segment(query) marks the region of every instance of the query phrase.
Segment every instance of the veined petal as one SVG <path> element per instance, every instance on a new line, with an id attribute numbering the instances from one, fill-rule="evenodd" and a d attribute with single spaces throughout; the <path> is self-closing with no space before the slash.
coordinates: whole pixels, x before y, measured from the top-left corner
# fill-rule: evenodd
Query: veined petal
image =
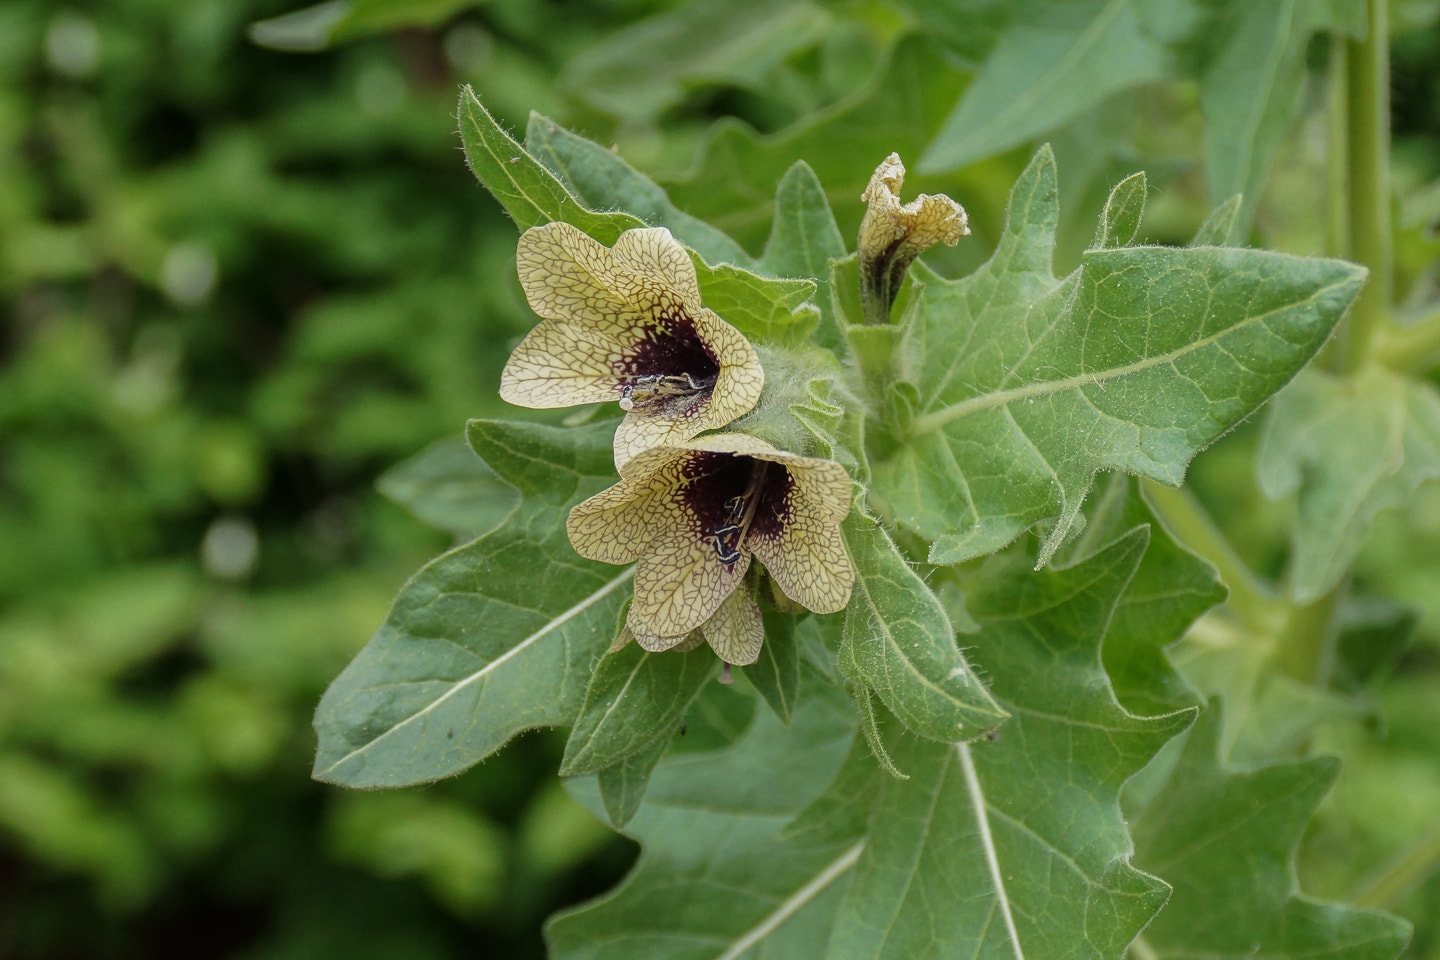
<path id="1" fill-rule="evenodd" d="M 659 538 L 637 563 L 630 621 L 643 623 L 653 632 L 666 635 L 687 633 L 698 627 L 714 613 L 729 594 L 742 582 L 749 565 L 749 555 L 742 555 L 731 565 L 721 563 L 712 545 L 691 531 L 685 535 Z"/>
<path id="2" fill-rule="evenodd" d="M 749 538 L 748 544 L 755 557 L 761 561 L 775 582 L 788 597 L 816 613 L 832 613 L 843 609 L 848 602 L 855 577 L 854 570 L 837 523 L 823 521 L 813 504 L 797 507 L 777 533 L 757 532 Z"/>
<path id="3" fill-rule="evenodd" d="M 656 653 L 679 648 L 693 649 L 694 644 L 686 645 L 691 638 L 691 632 L 670 636 L 654 633 L 642 622 L 634 618 L 633 613 L 627 615 L 626 633 L 634 638 L 638 645 L 647 652 Z"/>
<path id="4" fill-rule="evenodd" d="M 742 585 L 731 592 L 718 609 L 701 627 L 705 639 L 720 659 L 727 663 L 743 666 L 753 663 L 758 659 L 764 637 L 762 614 L 749 589 Z"/>
<path id="5" fill-rule="evenodd" d="M 673 448 L 660 448 L 648 451 L 634 461 L 619 482 L 572 508 L 567 519 L 567 534 L 576 552 L 588 559 L 616 564 L 636 562 L 660 537 L 681 536 L 691 525 L 682 508 L 678 492 L 687 481 L 684 471 L 687 452 Z"/>

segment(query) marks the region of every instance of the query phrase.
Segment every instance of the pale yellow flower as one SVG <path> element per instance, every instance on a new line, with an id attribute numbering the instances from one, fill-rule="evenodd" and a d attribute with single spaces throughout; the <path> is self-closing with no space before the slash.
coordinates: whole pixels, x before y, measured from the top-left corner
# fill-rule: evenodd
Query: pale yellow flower
<path id="1" fill-rule="evenodd" d="M 906 170 L 898 154 L 892 153 L 877 167 L 860 199 L 868 204 L 859 232 L 857 255 L 867 323 L 885 323 L 910 265 L 919 254 L 940 241 L 954 247 L 960 238 L 969 234 L 968 219 L 964 209 L 948 196 L 922 194 L 909 204 L 901 205 L 899 197 Z"/>
<path id="2" fill-rule="evenodd" d="M 687 251 L 663 227 L 626 230 L 610 249 L 566 222 L 553 222 L 527 230 L 518 241 L 517 264 L 521 283 L 532 309 L 543 319 L 513 352 L 502 373 L 500 393 L 509 402 L 537 409 L 615 400 L 627 411 L 614 436 L 617 467 L 643 450 L 688 439 L 704 431 L 719 428 L 755 407 L 765 379 L 755 350 L 739 331 L 701 304 L 695 267 Z"/>
<path id="3" fill-rule="evenodd" d="M 848 511 L 851 483 L 843 467 L 832 461 L 798 456 L 744 434 L 720 434 L 644 451 L 621 468 L 621 481 L 572 509 L 566 527 L 571 541 L 578 553 L 596 561 L 637 564 L 627 626 L 646 650 L 668 649 L 681 643 L 697 628 L 725 662 L 744 665 L 757 659 L 764 632 L 751 588 L 742 585 L 752 557 L 760 561 L 786 596 L 816 613 L 830 613 L 845 608 L 854 580 L 854 570 L 839 529 Z"/>

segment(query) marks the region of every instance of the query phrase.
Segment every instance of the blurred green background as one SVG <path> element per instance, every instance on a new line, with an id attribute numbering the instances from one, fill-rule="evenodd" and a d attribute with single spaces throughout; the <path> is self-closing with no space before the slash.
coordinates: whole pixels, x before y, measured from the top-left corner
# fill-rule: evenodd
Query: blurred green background
<path id="1" fill-rule="evenodd" d="M 466 775 L 425 789 L 352 794 L 310 782 L 310 714 L 321 691 L 371 634 L 406 575 L 454 540 L 403 510 L 410 486 L 446 472 L 448 445 L 377 484 L 377 477 L 480 416 L 507 415 L 494 391 L 505 355 L 533 321 L 514 278 L 514 228 L 464 168 L 454 121 L 457 84 L 469 81 L 501 120 L 522 131 L 532 108 L 606 144 L 671 187 L 676 203 L 727 228 L 753 252 L 765 238 L 774 180 L 797 157 L 816 167 L 845 232 L 853 236 L 868 172 L 893 148 L 913 161 L 975 69 L 962 38 L 926 39 L 925 12 L 885 3 L 670 3 L 659 0 L 356 1 L 345 20 L 270 21 L 249 40 L 246 25 L 291 12 L 287 0 L 6 0 L 0 7 L 0 779 L 0 958 L 178 957 L 321 958 L 541 957 L 545 915 L 610 887 L 637 852 L 569 799 L 555 775 L 564 737 L 531 733 Z M 1309 888 L 1337 897 L 1421 828 L 1440 791 L 1440 493 L 1431 485 L 1405 511 L 1384 516 L 1356 574 L 1368 591 L 1423 608 L 1419 639 L 1376 699 L 1376 721 L 1341 734 L 1348 772 L 1313 829 L 1302 863 Z M 1109 185 L 1140 166 L 1152 174 L 1148 239 L 1183 243 L 1208 212 L 1192 81 L 1128 93 L 1055 135 L 1066 215 L 1058 265 L 1074 265 Z M 1420 299 L 1439 287 L 1440 3 L 1394 4 L 1398 287 Z M 1324 252 L 1324 46 L 1314 43 L 1302 110 L 1261 201 L 1252 242 L 1300 253 Z M 1287 542 L 1285 509 L 1260 500 L 1251 471 L 1253 423 L 1202 456 L 1193 476 L 1217 519 L 1259 569 L 1278 572 Z M 1026 145 L 906 189 L 947 190 L 969 207 L 977 239 L 934 262 L 954 274 L 986 257 Z M 1440 886 L 1432 879 L 1405 904 L 1411 918 L 1440 914 Z M 1421 924 L 1417 955 L 1440 956 L 1434 924 Z M 476 504 L 477 528 L 495 506 Z"/>

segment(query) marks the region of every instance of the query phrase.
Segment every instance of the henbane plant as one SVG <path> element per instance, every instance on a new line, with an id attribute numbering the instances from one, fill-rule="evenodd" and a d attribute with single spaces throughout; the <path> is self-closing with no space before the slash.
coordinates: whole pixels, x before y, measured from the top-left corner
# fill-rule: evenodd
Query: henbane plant
<path id="1" fill-rule="evenodd" d="M 570 728 L 562 770 L 577 797 L 646 845 L 640 864 L 616 894 L 554 920 L 548 936 L 556 957 L 1030 957 L 1186 955 L 1183 916 L 1140 938 L 1175 890 L 1203 887 L 1167 822 L 1211 838 L 1239 825 L 1250 809 L 1245 777 L 1222 770 L 1214 752 L 1218 707 L 1188 734 L 1205 701 L 1176 677 L 1162 650 L 1225 594 L 1214 569 L 1175 542 L 1129 475 L 1173 489 L 1197 452 L 1256 411 L 1320 351 L 1361 290 L 1366 270 L 1349 263 L 1223 245 L 1240 204 L 1222 206 L 1188 248 L 1136 245 L 1146 196 L 1143 174 L 1115 186 L 1079 268 L 1060 278 L 1050 268 L 1059 205 L 1055 159 L 1042 147 L 1013 186 L 1004 228 L 989 261 L 967 277 L 947 279 L 917 259 L 934 242 L 964 242 L 965 211 L 948 196 L 902 201 L 902 158 L 880 157 L 855 251 L 838 232 L 822 186 L 799 157 L 777 186 L 774 226 L 762 257 L 752 258 L 719 230 L 680 214 L 644 220 L 625 211 L 625 197 L 659 189 L 596 144 L 568 135 L 564 165 L 511 139 L 467 88 L 460 100 L 461 133 L 470 167 L 519 227 L 519 280 L 539 319 L 507 364 L 501 394 L 528 408 L 596 404 L 563 422 L 472 420 L 469 446 L 520 499 L 497 526 L 429 563 L 405 586 L 380 631 L 330 688 L 317 712 L 317 778 L 356 788 L 402 787 L 459 773 L 537 725 Z M 1404 943 L 1404 924 L 1380 913 L 1296 898 L 1287 886 L 1255 909 L 1293 918 L 1254 924 L 1253 951 L 1388 957 Z M 726 697 L 765 701 L 745 730 L 699 752 L 681 743 L 688 716 L 717 703 L 717 679 L 732 682 Z M 1180 759 L 1122 813 L 1124 785 L 1182 736 Z M 1265 876 L 1290 883 L 1291 832 L 1265 837 Z M 1187 775 L 1205 769 L 1226 786 L 1204 811 L 1186 805 Z M 1327 773 L 1309 763 L 1284 768 L 1303 808 Z"/>

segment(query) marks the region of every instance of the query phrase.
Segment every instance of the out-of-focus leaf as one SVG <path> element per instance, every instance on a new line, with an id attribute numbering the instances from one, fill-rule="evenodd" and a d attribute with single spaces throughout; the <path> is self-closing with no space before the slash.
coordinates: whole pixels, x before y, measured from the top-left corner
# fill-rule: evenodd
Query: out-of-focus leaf
<path id="1" fill-rule="evenodd" d="M 1017 146 L 1061 125 L 1116 92 L 1156 80 L 1163 76 L 1167 62 L 1165 47 L 1147 33 L 1130 0 L 1083 0 L 1047 4 L 1030 19 L 1013 25 L 1003 33 L 982 68 L 918 163 L 921 171 L 931 173 L 955 169 L 986 156 Z"/>
<path id="2" fill-rule="evenodd" d="M 763 243 L 772 222 L 775 196 L 771 188 L 801 156 L 812 167 L 841 223 L 857 227 L 863 207 L 859 200 L 876 165 L 894 150 L 904 158 L 918 157 L 952 105 L 963 83 L 962 75 L 938 48 L 921 36 L 912 34 L 898 41 L 879 75 L 860 92 L 768 138 L 735 121 L 726 119 L 717 123 L 695 168 L 668 188 L 672 201 L 690 213 L 711 222 L 751 250 Z M 925 190 L 924 178 L 914 178 L 907 186 Z"/>
<path id="3" fill-rule="evenodd" d="M 1261 489 L 1271 500 L 1297 492 L 1300 506 L 1292 532 L 1293 551 L 1289 587 L 1296 602 L 1304 603 L 1324 593 L 1340 580 L 1365 541 L 1375 517 L 1382 510 L 1400 505 L 1424 481 L 1440 477 L 1440 393 L 1431 384 L 1374 367 L 1350 378 L 1309 369 L 1273 402 L 1266 418 L 1255 468 Z"/>
<path id="4" fill-rule="evenodd" d="M 1333 683 L 1354 693 L 1368 686 L 1373 686 L 1387 679 L 1409 646 L 1421 612 L 1376 596 L 1351 596 L 1341 609 L 1338 624 L 1336 671 Z"/>
<path id="5" fill-rule="evenodd" d="M 470 429 L 471 442 L 501 478 L 526 493 L 526 501 L 494 531 L 429 563 L 405 586 L 381 629 L 330 687 L 317 710 L 315 724 L 319 742 L 313 775 L 322 780 L 363 787 L 402 786 L 452 775 L 477 762 L 525 728 L 569 722 L 579 707 L 593 659 L 610 643 L 617 611 L 625 599 L 632 570 L 583 560 L 570 547 L 564 529 L 565 508 L 613 479 L 611 422 L 570 429 L 475 420 Z"/>
<path id="6" fill-rule="evenodd" d="M 1037 573 L 1010 561 L 990 564 L 966 584 L 968 601 L 983 630 L 973 638 L 975 657 L 991 675 L 996 700 L 1012 715 L 996 741 L 941 745 L 889 727 L 886 744 L 911 779 L 878 781 L 862 855 L 836 919 L 827 956 L 839 960 L 933 955 L 1061 957 L 1116 957 L 1166 901 L 1166 885 L 1130 865 L 1131 841 L 1117 800 L 1122 785 L 1192 720 L 1192 710 L 1145 718 L 1130 714 L 1116 702 L 1101 664 L 1100 647 L 1110 616 L 1145 551 L 1146 533 L 1138 529 L 1074 567 Z M 944 891 L 946 909 L 936 909 L 938 891 Z"/>
<path id="7" fill-rule="evenodd" d="M 619 31 L 568 62 L 562 82 L 584 100 L 606 113 L 633 120 L 648 120 L 681 101 L 689 90 L 703 85 L 760 86 L 773 69 L 793 53 L 817 43 L 831 20 L 825 10 L 808 0 L 690 0 L 678 8 Z"/>
<path id="8" fill-rule="evenodd" d="M 758 711 L 751 730 L 726 751 L 667 756 L 654 771 L 645 799 L 626 831 L 643 843 L 641 861 L 622 886 L 602 899 L 555 917 L 545 930 L 551 954 L 559 960 L 594 958 L 637 960 L 690 957 L 749 956 L 752 948 L 773 956 L 811 955 L 825 941 L 833 911 L 860 848 L 855 842 L 798 847 L 779 838 L 786 823 L 820 793 L 839 768 L 854 733 L 853 713 L 845 696 L 833 686 L 812 686 L 787 727 L 767 710 Z M 578 778 L 571 787 L 592 810 L 600 807 L 593 781 Z"/>
<path id="9" fill-rule="evenodd" d="M 918 386 L 919 397 L 905 446 L 875 467 L 873 489 L 895 519 L 933 541 L 931 562 L 954 563 L 999 549 L 1034 523 L 1055 517 L 1039 559 L 1045 563 L 1071 532 L 1096 470 L 1119 469 L 1178 485 L 1193 454 L 1248 415 L 1314 355 L 1358 292 L 1365 272 L 1352 264 L 1245 249 L 1133 247 L 1085 252 L 1080 269 L 1061 281 L 1051 276 L 1050 263 L 1057 209 L 1055 169 L 1048 149 L 1041 149 L 1014 187 L 1005 233 L 991 261 L 970 277 L 950 282 L 920 268 L 901 346 L 899 377 Z"/>
<path id="10" fill-rule="evenodd" d="M 1257 3 L 1246 0 L 1224 0 L 1214 12 L 1208 29 L 1191 42 L 1201 58 L 1199 104 L 1205 123 L 1205 162 L 1212 203 L 1238 193 L 1244 197 L 1239 223 L 1248 225 L 1275 155 L 1298 109 L 1307 43 L 1315 31 L 1333 31 L 1360 38 L 1366 30 L 1365 0 L 1327 0 L 1323 2 L 1279 0 Z"/>
<path id="11" fill-rule="evenodd" d="M 1173 886 L 1172 899 L 1143 935 L 1151 954 L 1161 958 L 1274 956 L 1288 960 L 1311 957 L 1356 960 L 1386 960 L 1398 954 L 1410 936 L 1409 923 L 1374 911 L 1314 900 L 1299 893 L 1293 862 L 1303 830 L 1339 772 L 1338 760 L 1325 758 L 1265 766 L 1244 772 L 1225 770 L 1220 758 L 1221 706 L 1214 702 L 1191 732 L 1164 788 L 1148 806 L 1134 827 L 1137 864 Z"/>
<path id="12" fill-rule="evenodd" d="M 250 24 L 246 33 L 253 43 L 272 49 L 289 52 L 316 52 L 328 48 L 331 44 L 406 27 L 432 27 L 443 23 L 459 11 L 482 4 L 487 0 L 325 0 L 327 1 Z"/>
<path id="13" fill-rule="evenodd" d="M 548 119 L 532 113 L 527 127 L 525 149 L 563 181 L 581 202 L 594 209 L 622 210 L 640 218 L 650 225 L 667 227 L 675 237 L 711 264 L 731 263 L 748 268 L 753 268 L 753 261 L 740 246 L 722 232 L 674 206 L 662 188 L 628 164 L 616 153 L 562 128 Z"/>
<path id="14" fill-rule="evenodd" d="M 867 514 L 857 501 L 841 528 L 856 569 L 856 580 L 847 610 L 838 664 L 847 678 L 870 688 L 908 728 L 924 736 L 948 743 L 974 739 L 999 725 L 1006 716 L 955 644 L 955 632 L 942 605 L 922 579 L 910 568 L 878 521 Z"/>
<path id="15" fill-rule="evenodd" d="M 719 671 L 720 662 L 706 644 L 689 651 L 648 652 L 631 642 L 619 650 L 608 654 L 596 665 L 585 694 L 584 701 L 572 727 L 559 772 L 564 776 L 592 773 L 614 765 L 644 750 L 658 740 L 667 742 L 704 685 Z"/>
<path id="16" fill-rule="evenodd" d="M 494 528 L 516 507 L 519 498 L 514 488 L 500 479 L 475 453 L 462 436 L 438 441 L 385 473 L 375 482 L 381 492 L 425 522 L 452 533 L 459 539 L 470 539 Z"/>

